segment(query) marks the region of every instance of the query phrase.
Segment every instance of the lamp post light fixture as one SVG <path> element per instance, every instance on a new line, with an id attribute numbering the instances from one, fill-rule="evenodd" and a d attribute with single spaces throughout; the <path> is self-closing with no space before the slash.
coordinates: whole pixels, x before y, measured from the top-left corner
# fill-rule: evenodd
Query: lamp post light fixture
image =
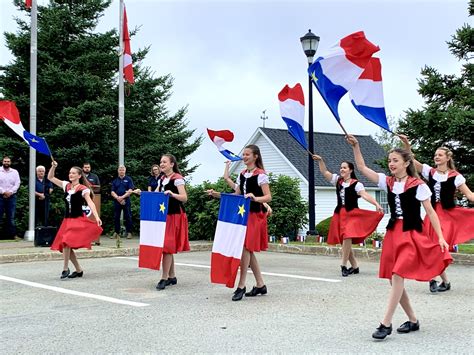
<path id="1" fill-rule="evenodd" d="M 308 234 L 312 235 L 316 235 L 315 222 L 315 186 L 314 165 L 314 161 L 311 155 L 308 155 L 308 194 L 309 216 L 309 229 Z M 309 28 L 309 32 L 304 36 L 300 38 L 303 50 L 308 59 L 308 67 L 313 63 L 313 59 L 316 53 L 320 38 L 320 37 L 311 32 Z M 311 80 L 308 74 L 309 91 L 308 110 L 308 120 L 309 124 L 308 129 L 308 150 L 314 153 L 314 141 L 313 118 L 313 88 Z"/>

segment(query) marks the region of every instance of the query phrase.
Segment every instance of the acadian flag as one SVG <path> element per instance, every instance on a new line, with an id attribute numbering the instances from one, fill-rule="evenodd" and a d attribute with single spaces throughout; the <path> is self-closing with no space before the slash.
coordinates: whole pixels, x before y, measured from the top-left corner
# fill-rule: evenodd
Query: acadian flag
<path id="1" fill-rule="evenodd" d="M 33 148 L 39 152 L 46 155 L 51 156 L 50 150 L 44 138 L 36 136 L 25 130 L 20 119 L 19 112 L 14 102 L 12 101 L 8 101 L 0 100 L 0 120 L 3 120 L 8 127 L 9 127 L 26 142 L 29 146 Z"/>
<path id="2" fill-rule="evenodd" d="M 220 206 L 213 246 L 211 260 L 211 283 L 225 284 L 229 288 L 233 289 L 243 250 L 247 227 L 248 216 L 250 209 L 250 199 L 242 197 L 244 195 L 238 195 L 221 193 Z"/>
<path id="3" fill-rule="evenodd" d="M 224 148 L 223 144 L 227 142 L 232 142 L 234 138 L 234 133 L 229 130 L 222 130 L 216 131 L 207 129 L 208 134 L 211 140 L 216 146 L 221 154 L 225 156 L 228 160 L 233 161 L 237 161 L 241 160 L 241 157 Z"/>
<path id="4" fill-rule="evenodd" d="M 123 43 L 124 47 L 123 64 L 123 69 L 124 73 L 123 74 L 126 81 L 130 84 L 134 84 L 134 76 L 132 64 L 132 55 L 130 43 L 130 37 L 128 27 L 128 23 L 125 5 L 124 4 L 123 15 Z"/>
<path id="5" fill-rule="evenodd" d="M 166 221 L 168 210 L 168 205 L 169 197 L 163 193 L 159 192 L 142 192 L 140 196 L 140 234 L 139 257 L 139 267 L 143 268 L 147 268 L 155 270 L 160 270 L 166 225 Z"/>
<path id="6" fill-rule="evenodd" d="M 340 100 L 351 88 L 356 82 L 363 72 L 373 54 L 379 50 L 379 47 L 367 40 L 363 31 L 359 31 L 345 37 L 327 51 L 327 53 L 318 58 L 307 70 L 314 84 L 337 120 L 340 121 L 338 110 L 338 104 Z"/>
<path id="7" fill-rule="evenodd" d="M 278 98 L 280 102 L 280 110 L 282 118 L 288 126 L 288 132 L 301 146 L 307 149 L 307 145 L 305 137 L 305 133 L 303 128 L 304 124 L 305 107 L 303 90 L 302 89 L 301 84 L 297 83 L 292 89 L 287 85 L 282 89 L 278 95 Z"/>
<path id="8" fill-rule="evenodd" d="M 382 79 L 380 59 L 372 57 L 367 66 L 362 74 L 349 92 L 352 104 L 363 117 L 391 133 L 387 120 L 384 104 Z"/>

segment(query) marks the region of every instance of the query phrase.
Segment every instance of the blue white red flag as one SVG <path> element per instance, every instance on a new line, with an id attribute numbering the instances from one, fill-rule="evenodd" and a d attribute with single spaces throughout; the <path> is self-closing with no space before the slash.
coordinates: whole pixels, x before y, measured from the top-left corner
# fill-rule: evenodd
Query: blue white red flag
<path id="1" fill-rule="evenodd" d="M 19 112 L 14 102 L 10 101 L 0 100 L 0 119 L 4 121 L 7 126 L 8 126 L 18 135 L 31 147 L 41 153 L 46 155 L 51 156 L 50 150 L 44 138 L 39 137 L 30 133 L 31 132 L 26 131 L 21 122 Z"/>
<path id="2" fill-rule="evenodd" d="M 228 160 L 233 161 L 237 161 L 241 160 L 241 157 L 224 148 L 223 144 L 227 142 L 232 142 L 234 138 L 234 133 L 229 130 L 222 130 L 216 131 L 207 129 L 208 134 L 211 140 L 217 147 L 220 153 L 225 156 Z"/>
<path id="3" fill-rule="evenodd" d="M 228 194 L 222 193 L 220 201 L 220 207 L 213 245 L 211 260 L 211 283 L 225 284 L 228 287 L 233 289 L 243 250 L 247 228 L 248 217 L 250 210 L 250 198 L 245 198 L 241 195 Z"/>
<path id="4" fill-rule="evenodd" d="M 359 31 L 345 37 L 329 49 L 326 53 L 321 56 L 308 68 L 308 72 L 314 84 L 337 120 L 340 121 L 338 110 L 338 104 L 340 100 L 352 87 L 363 72 L 373 54 L 379 50 L 379 47 L 367 40 L 363 31 Z"/>
<path id="5" fill-rule="evenodd" d="M 383 90 L 380 58 L 371 58 L 366 68 L 349 92 L 352 103 L 358 112 L 364 117 L 387 131 L 391 132 L 388 123 L 384 106 Z"/>
<path id="6" fill-rule="evenodd" d="M 161 262 L 166 226 L 166 221 L 168 210 L 168 205 L 169 197 L 163 193 L 159 192 L 142 192 L 140 196 L 140 234 L 139 257 L 139 267 L 159 270 Z"/>
<path id="7" fill-rule="evenodd" d="M 282 118 L 288 126 L 288 132 L 300 145 L 307 149 L 307 145 L 305 137 L 304 126 L 305 105 L 304 100 L 304 96 L 301 84 L 297 83 L 292 89 L 287 85 L 282 89 L 278 95 L 278 97 L 280 104 L 280 110 Z"/>

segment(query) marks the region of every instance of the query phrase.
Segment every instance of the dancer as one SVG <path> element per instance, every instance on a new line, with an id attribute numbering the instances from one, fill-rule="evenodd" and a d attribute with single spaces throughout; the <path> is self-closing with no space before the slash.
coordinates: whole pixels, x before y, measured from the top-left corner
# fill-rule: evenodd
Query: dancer
<path id="1" fill-rule="evenodd" d="M 226 162 L 224 177 L 227 184 L 234 189 L 235 194 L 239 194 L 251 199 L 250 208 L 244 245 L 240 263 L 240 277 L 237 289 L 233 293 L 232 301 L 240 301 L 244 296 L 249 297 L 267 294 L 267 288 L 264 282 L 255 253 L 262 251 L 267 250 L 268 246 L 267 211 L 265 205 L 271 201 L 271 195 L 268 176 L 264 170 L 263 163 L 259 147 L 255 145 L 247 145 L 243 152 L 243 161 L 246 167 L 239 175 L 235 183 L 230 177 L 229 171 L 230 161 Z M 256 284 L 251 291 L 246 292 L 246 280 L 249 264 L 255 278 Z M 220 197 L 220 193 L 213 190 L 208 190 L 207 193 L 211 196 L 218 198 Z"/>
<path id="2" fill-rule="evenodd" d="M 188 221 L 183 205 L 187 200 L 187 196 L 184 179 L 180 172 L 176 158 L 171 154 L 166 154 L 161 157 L 160 164 L 162 175 L 155 190 L 169 195 L 169 200 L 163 249 L 162 270 L 162 277 L 155 288 L 158 290 L 164 290 L 168 285 L 177 285 L 177 280 L 175 271 L 174 256 L 177 252 L 190 251 L 188 236 Z"/>
<path id="3" fill-rule="evenodd" d="M 321 156 L 314 154 L 312 159 L 319 162 L 319 168 L 325 179 L 336 186 L 337 205 L 332 217 L 327 240 L 328 244 L 342 244 L 342 257 L 341 272 L 344 278 L 351 274 L 359 274 L 359 268 L 352 249 L 352 244 L 358 244 L 363 242 L 367 236 L 374 232 L 378 224 L 383 217 L 383 209 L 377 202 L 365 189 L 362 183 L 358 181 L 354 171 L 354 166 L 352 162 L 343 161 L 340 166 L 340 175 L 334 174 L 328 171 L 325 162 Z M 359 209 L 357 200 L 361 197 L 376 207 L 377 212 L 367 210 Z M 352 266 L 348 269 L 347 266 L 348 260 Z"/>
<path id="4" fill-rule="evenodd" d="M 445 240 L 449 245 L 450 251 L 453 251 L 455 245 L 465 243 L 474 237 L 474 209 L 463 208 L 455 205 L 455 198 L 456 190 L 460 191 L 469 201 L 474 202 L 474 194 L 466 184 L 466 179 L 456 170 L 452 151 L 446 147 L 440 147 L 435 151 L 434 158 L 435 167 L 431 167 L 414 159 L 415 166 L 417 170 L 427 181 L 432 193 L 431 202 L 439 218 Z M 442 281 L 439 285 L 435 279 L 430 280 L 429 287 L 431 292 L 443 292 L 451 289 L 451 285 L 445 271 L 440 276 Z M 429 219 L 425 217 L 424 224 L 427 232 L 432 238 L 436 238 L 436 233 Z M 411 145 L 406 135 L 399 135 L 406 149 L 411 151 Z"/>
<path id="5" fill-rule="evenodd" d="M 405 278 L 421 281 L 427 281 L 443 272 L 452 260 L 448 250 L 449 246 L 444 239 L 438 218 L 430 202 L 431 192 L 428 187 L 417 175 L 411 153 L 403 149 L 397 148 L 390 151 L 388 157 L 388 167 L 392 176 L 387 176 L 382 173 L 377 173 L 366 166 L 357 139 L 350 134 L 346 140 L 352 145 L 357 167 L 360 172 L 387 192 L 391 214 L 383 244 L 379 272 L 379 277 L 389 279 L 392 283 L 386 312 L 380 325 L 371 336 L 376 339 L 385 339 L 392 331 L 392 318 L 399 302 L 408 317 L 408 321 L 404 323 L 397 329 L 397 333 L 406 333 L 419 330 L 420 325 L 412 307 L 404 283 Z M 422 204 L 438 236 L 438 244 L 422 232 L 422 222 L 420 214 L 420 204 Z"/>
<path id="6" fill-rule="evenodd" d="M 52 250 L 57 250 L 63 253 L 64 259 L 64 266 L 61 274 L 60 279 L 83 277 L 83 271 L 77 259 L 74 249 L 83 248 L 91 249 L 91 243 L 101 235 L 102 231 L 102 222 L 97 212 L 95 205 L 92 200 L 93 196 L 90 186 L 81 168 L 74 166 L 69 170 L 69 181 L 62 181 L 55 177 L 55 170 L 58 164 L 53 160 L 51 168 L 48 173 L 48 180 L 57 186 L 62 188 L 65 193 L 64 198 L 66 206 L 65 216 L 59 230 L 51 247 Z M 92 221 L 84 215 L 82 207 L 86 203 L 89 207 L 96 221 Z M 73 264 L 76 270 L 71 274 L 69 268 L 69 259 Z"/>

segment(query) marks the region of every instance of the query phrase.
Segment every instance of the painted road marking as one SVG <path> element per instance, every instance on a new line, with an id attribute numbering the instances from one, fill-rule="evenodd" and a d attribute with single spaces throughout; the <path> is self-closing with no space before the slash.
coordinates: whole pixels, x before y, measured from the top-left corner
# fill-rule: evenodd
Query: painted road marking
<path id="1" fill-rule="evenodd" d="M 333 279 L 326 278 L 314 277 L 299 275 L 286 274 L 266 272 L 262 272 L 263 275 L 290 278 L 308 280 L 321 281 L 325 282 L 336 283 L 341 282 L 341 280 Z M 210 269 L 210 265 L 197 264 L 183 263 L 175 263 L 175 265 L 182 266 Z M 121 259 L 138 260 L 138 258 L 136 257 L 116 257 Z M 251 273 L 251 269 L 247 272 Z"/>
<path id="2" fill-rule="evenodd" d="M 0 280 L 12 282 L 21 284 L 33 287 L 40 288 L 56 292 L 78 296 L 83 297 L 95 299 L 102 301 L 126 305 L 137 307 L 142 307 L 149 306 L 149 304 L 118 299 L 116 298 L 99 295 L 88 293 L 67 289 L 38 283 L 19 279 L 6 276 L 0 275 Z"/>

